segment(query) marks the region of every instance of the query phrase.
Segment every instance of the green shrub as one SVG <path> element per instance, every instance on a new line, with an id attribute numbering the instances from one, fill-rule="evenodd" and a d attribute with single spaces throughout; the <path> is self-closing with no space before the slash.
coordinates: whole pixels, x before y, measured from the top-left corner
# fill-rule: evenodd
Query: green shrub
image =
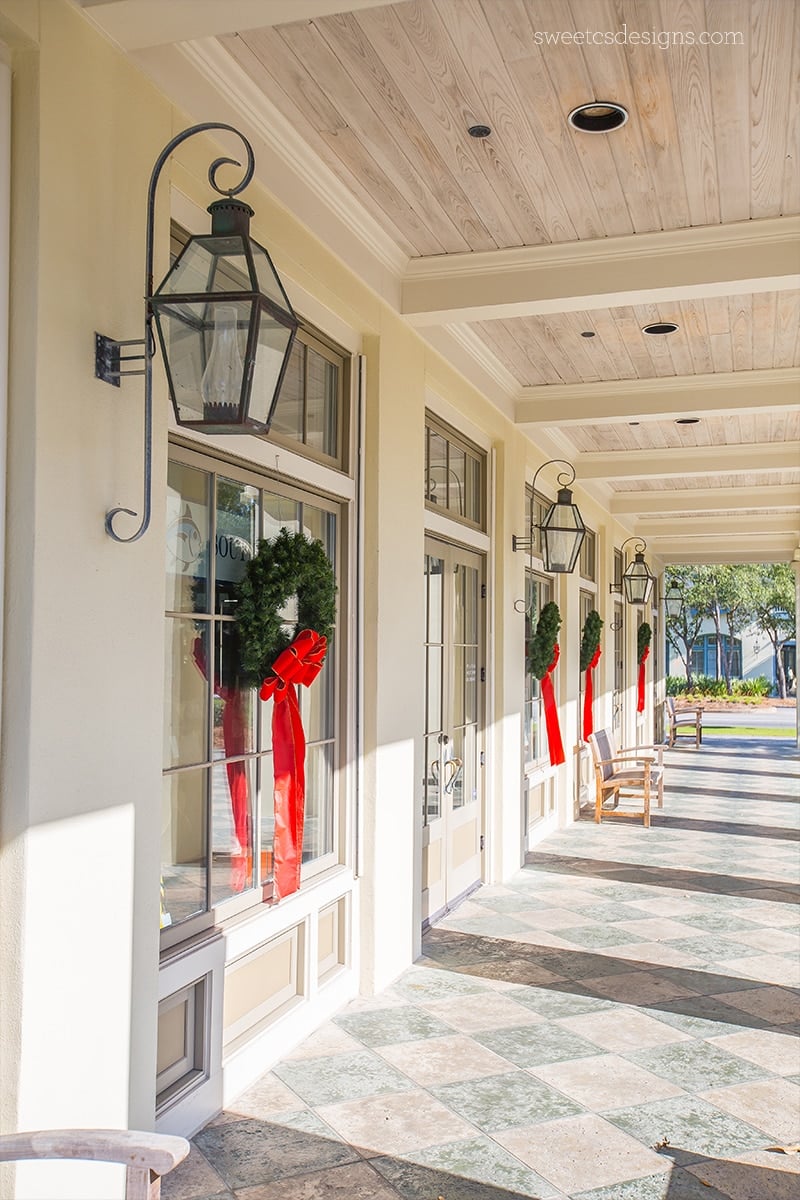
<path id="1" fill-rule="evenodd" d="M 752 679 L 740 679 L 733 681 L 732 690 L 734 696 L 746 698 L 749 697 L 765 697 L 771 694 L 772 690 L 771 684 L 766 676 L 762 675 Z"/>
<path id="2" fill-rule="evenodd" d="M 687 690 L 687 679 L 683 676 L 672 676 L 670 675 L 666 677 L 666 694 L 669 696 L 679 696 L 685 694 Z"/>
<path id="3" fill-rule="evenodd" d="M 694 692 L 702 696 L 715 697 L 724 697 L 728 694 L 724 679 L 716 679 L 710 676 L 702 675 L 694 676 Z"/>

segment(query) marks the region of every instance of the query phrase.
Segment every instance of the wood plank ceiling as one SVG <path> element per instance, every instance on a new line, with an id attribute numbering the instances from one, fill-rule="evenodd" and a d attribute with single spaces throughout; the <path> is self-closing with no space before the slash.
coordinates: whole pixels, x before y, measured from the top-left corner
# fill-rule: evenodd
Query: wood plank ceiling
<path id="1" fill-rule="evenodd" d="M 706 518 L 715 493 L 757 487 L 764 536 L 746 541 L 722 497 L 717 515 L 729 514 L 729 540 L 744 557 L 769 553 L 790 558 L 800 543 L 800 267 L 790 265 L 792 220 L 800 215 L 800 4 L 789 0 L 409 0 L 381 5 L 378 0 L 296 0 L 298 20 L 275 25 L 265 0 L 261 27 L 223 29 L 222 6 L 215 11 L 214 68 L 205 77 L 226 98 L 240 78 L 304 145 L 304 169 L 316 160 L 410 263 L 399 283 L 475 268 L 474 295 L 492 294 L 494 304 L 454 313 L 452 300 L 420 306 L 418 324 L 439 350 L 454 339 L 499 380 L 516 406 L 518 424 L 546 454 L 565 453 L 608 501 L 640 495 L 643 514 L 673 492 L 702 495 Z M 574 131 L 565 117 L 578 104 L 604 99 L 624 105 L 630 118 L 622 128 L 602 136 Z M 550 272 L 544 303 L 525 312 L 526 288 L 512 289 L 518 263 L 530 263 L 534 293 L 540 264 Z M 670 476 L 663 455 L 695 451 L 695 457 L 682 476 Z M 670 319 L 680 327 L 669 337 L 647 337 L 641 326 Z M 488 138 L 472 139 L 466 129 L 477 122 L 491 127 Z M 613 282 L 604 289 L 631 302 L 603 300 L 597 275 Z M 706 545 L 712 554 L 726 539 L 715 532 Z M 623 518 L 636 532 L 639 516 L 628 507 Z M 677 425 L 675 420 L 700 413 L 699 424 Z M 796 513 L 796 528 L 785 528 L 787 510 Z M 148 44 L 141 30 L 129 44 Z"/>
<path id="2" fill-rule="evenodd" d="M 422 0 L 258 30 L 223 39 L 227 48 L 329 165 L 369 206 L 397 243 L 416 256 L 583 240 L 771 217 L 800 210 L 800 177 L 796 169 L 800 93 L 792 56 L 799 8 L 789 0 Z M 568 31 L 618 31 L 624 24 L 632 31 L 741 33 L 741 44 L 706 46 L 539 45 L 537 38 Z M 564 121 L 573 106 L 595 99 L 613 99 L 628 108 L 632 118 L 613 137 L 577 135 Z M 484 142 L 465 136 L 472 123 L 487 123 L 493 132 Z"/>

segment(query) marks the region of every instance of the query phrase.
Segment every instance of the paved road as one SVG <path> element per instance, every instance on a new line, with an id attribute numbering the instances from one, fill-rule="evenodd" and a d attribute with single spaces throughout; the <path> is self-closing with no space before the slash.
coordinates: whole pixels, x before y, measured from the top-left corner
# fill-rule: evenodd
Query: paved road
<path id="1" fill-rule="evenodd" d="M 762 727 L 785 727 L 789 729 L 794 729 L 796 724 L 796 709 L 788 707 L 779 707 L 770 710 L 754 709 L 750 711 L 728 712 L 705 712 L 703 719 L 704 725 L 710 726 L 739 727 L 757 728 Z"/>

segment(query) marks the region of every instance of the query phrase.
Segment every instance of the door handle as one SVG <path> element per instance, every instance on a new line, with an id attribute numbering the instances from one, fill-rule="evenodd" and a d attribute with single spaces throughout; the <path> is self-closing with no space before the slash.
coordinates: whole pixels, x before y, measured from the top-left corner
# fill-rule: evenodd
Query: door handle
<path id="1" fill-rule="evenodd" d="M 456 758 L 452 758 L 447 761 L 447 766 L 454 768 L 445 784 L 444 791 L 447 793 L 452 793 L 456 782 L 461 774 L 463 769 L 463 760 Z"/>

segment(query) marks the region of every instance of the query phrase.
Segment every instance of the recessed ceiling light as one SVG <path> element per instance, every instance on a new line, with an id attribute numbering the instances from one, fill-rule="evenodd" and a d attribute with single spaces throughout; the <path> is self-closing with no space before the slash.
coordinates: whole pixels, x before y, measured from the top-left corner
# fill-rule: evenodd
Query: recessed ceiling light
<path id="1" fill-rule="evenodd" d="M 482 124 L 476 124 L 468 127 L 468 132 L 471 137 L 478 139 L 483 139 L 491 135 L 491 129 L 488 125 Z"/>
<path id="2" fill-rule="evenodd" d="M 675 423 L 679 425 L 691 425 L 699 423 L 701 419 L 694 417 L 685 417 L 683 418 L 679 418 L 675 420 Z"/>
<path id="3" fill-rule="evenodd" d="M 628 121 L 628 112 L 623 106 L 611 101 L 595 101 L 575 107 L 568 115 L 568 123 L 574 128 L 582 132 L 597 133 L 607 133 L 623 126 Z"/>
<path id="4" fill-rule="evenodd" d="M 657 322 L 646 325 L 642 328 L 642 332 L 649 335 L 665 335 L 670 334 L 678 330 L 679 326 L 673 322 Z"/>
<path id="5" fill-rule="evenodd" d="M 591 331 L 582 331 L 580 335 L 584 338 L 592 338 L 596 336 L 595 332 L 590 330 Z"/>

